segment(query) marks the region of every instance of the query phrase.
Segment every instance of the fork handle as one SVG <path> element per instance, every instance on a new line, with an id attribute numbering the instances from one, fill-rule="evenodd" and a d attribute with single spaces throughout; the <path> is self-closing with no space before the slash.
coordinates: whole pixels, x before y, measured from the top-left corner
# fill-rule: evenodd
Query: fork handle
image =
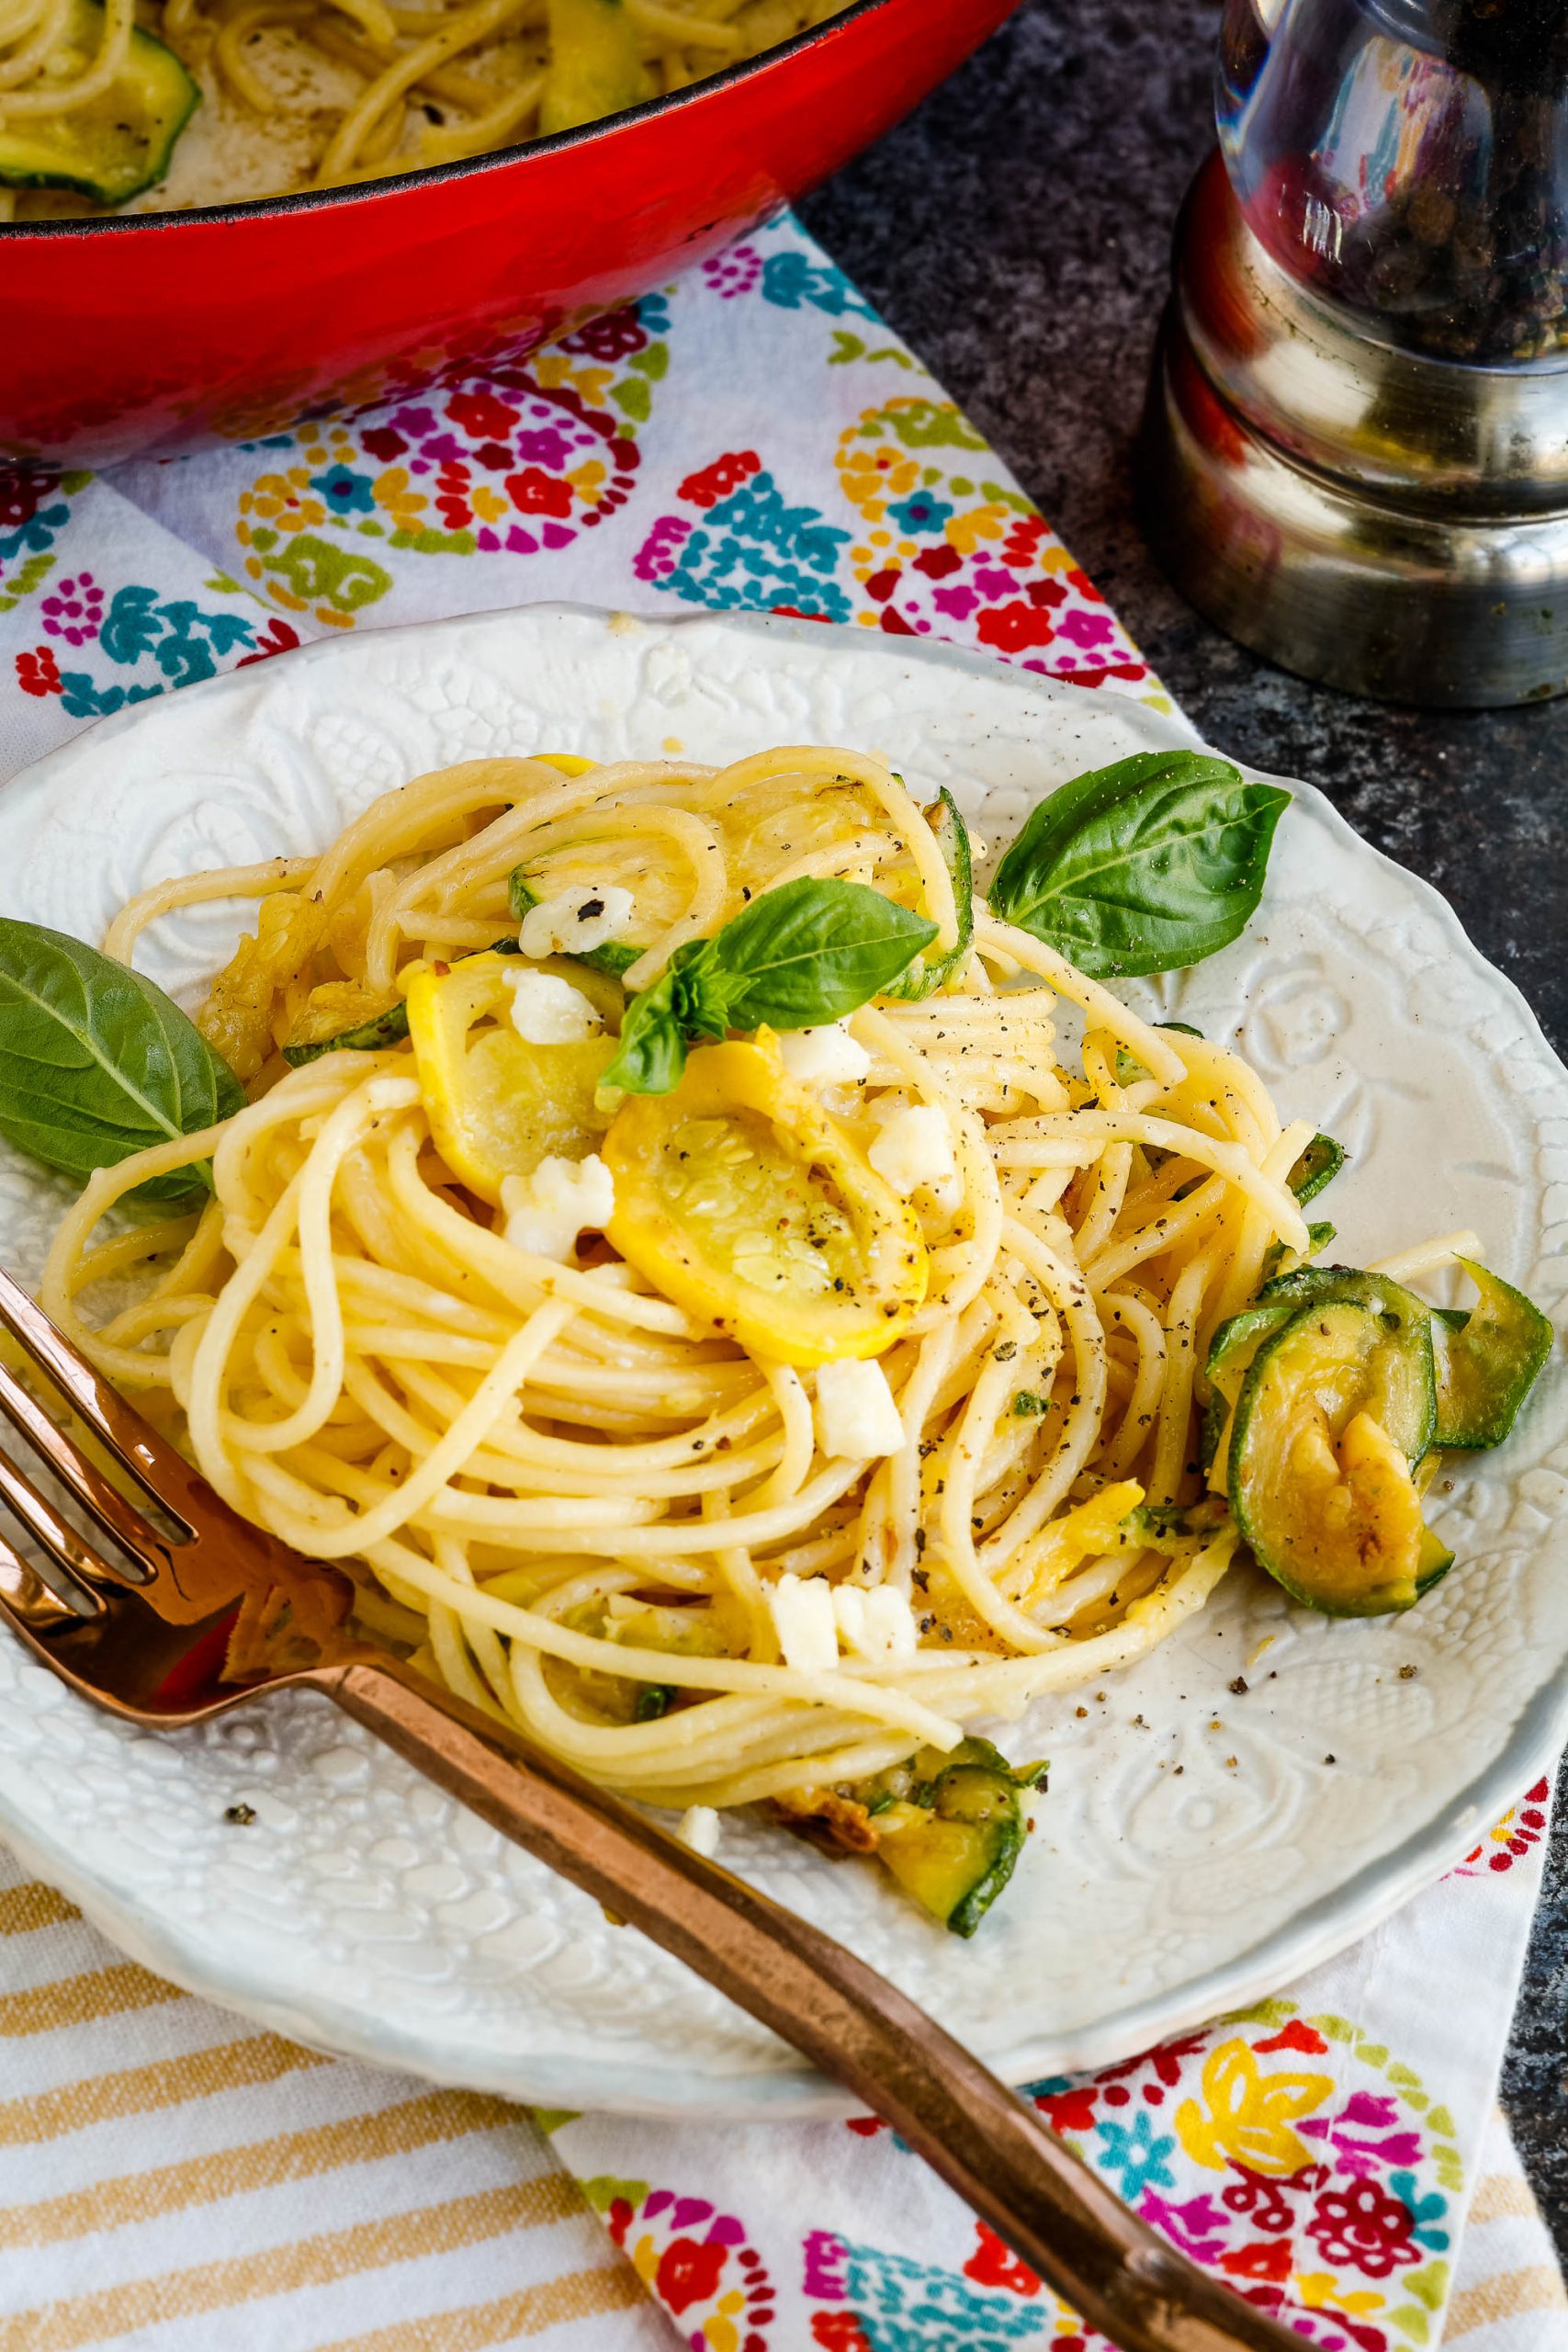
<path id="1" fill-rule="evenodd" d="M 842 1946 L 480 1713 L 378 1663 L 348 1665 L 312 1678 L 341 1707 L 498 1829 L 688 1964 L 878 2112 L 1018 2254 L 1089 2324 L 1128 2352 L 1300 2352 L 1300 2339 L 1203 2273 L 1138 2221 L 1026 2104 L 906 1996 Z"/>

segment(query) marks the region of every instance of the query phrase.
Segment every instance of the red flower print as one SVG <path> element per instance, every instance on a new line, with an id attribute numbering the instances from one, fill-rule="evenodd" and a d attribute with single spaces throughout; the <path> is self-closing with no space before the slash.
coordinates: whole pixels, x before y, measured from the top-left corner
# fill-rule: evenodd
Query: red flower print
<path id="1" fill-rule="evenodd" d="M 1323 2055 L 1328 2047 L 1325 2040 L 1301 2018 L 1292 2018 L 1278 2034 L 1258 2042 L 1255 2047 L 1258 2054 L 1289 2051 L 1312 2055 Z"/>
<path id="2" fill-rule="evenodd" d="M 33 650 L 18 652 L 16 661 L 18 682 L 23 691 L 38 698 L 63 693 L 62 684 L 52 649 L 41 646 Z"/>
<path id="3" fill-rule="evenodd" d="M 300 642 L 297 630 L 280 616 L 274 616 L 256 639 L 254 650 L 242 658 L 235 667 L 243 667 L 297 648 Z"/>
<path id="4" fill-rule="evenodd" d="M 811 2330 L 813 2343 L 824 2352 L 873 2352 L 859 2318 L 850 2312 L 819 2312 L 812 2316 Z"/>
<path id="5" fill-rule="evenodd" d="M 982 612 L 976 629 L 981 642 L 1004 652 L 1014 653 L 1046 645 L 1055 637 L 1055 625 L 1046 614 L 1027 602 L 1017 600 Z"/>
<path id="6" fill-rule="evenodd" d="M 1032 514 L 1017 519 L 1010 526 L 1003 541 L 1000 555 L 1001 561 L 1015 570 L 1028 570 L 1048 533 L 1048 526 L 1041 515 Z"/>
<path id="7" fill-rule="evenodd" d="M 948 544 L 941 544 L 923 549 L 914 560 L 914 570 L 936 581 L 946 578 L 962 569 L 964 560 L 959 550 Z"/>
<path id="8" fill-rule="evenodd" d="M 536 466 L 531 466 L 507 478 L 505 487 L 520 512 L 563 518 L 570 514 L 572 501 L 571 486 L 565 480 L 551 476 Z"/>
<path id="9" fill-rule="evenodd" d="M 457 393 L 446 403 L 446 413 L 448 419 L 474 440 L 481 442 L 506 440 L 519 419 L 520 410 L 506 404 L 489 390 L 476 390 Z"/>
<path id="10" fill-rule="evenodd" d="M 754 450 L 723 454 L 708 466 L 688 476 L 679 486 L 679 495 L 704 509 L 709 509 L 732 493 L 761 469 L 761 458 Z"/>
<path id="11" fill-rule="evenodd" d="M 728 2260 L 728 2248 L 712 2240 L 700 2243 L 685 2236 L 672 2240 L 660 2256 L 655 2280 L 655 2290 L 671 2312 L 678 2316 L 696 2302 L 712 2300 Z"/>
<path id="12" fill-rule="evenodd" d="M 1365 2178 L 1323 2194 L 1306 2234 L 1319 2246 L 1326 2261 L 1337 2266 L 1353 2266 L 1371 2278 L 1385 2278 L 1395 2269 L 1420 2261 L 1420 2249 L 1413 2241 L 1414 2219 L 1408 2208 L 1373 2179 Z"/>
<path id="13" fill-rule="evenodd" d="M 964 2275 L 978 2284 L 999 2288 L 1029 2298 L 1041 2292 L 1041 2281 L 1035 2273 L 984 2222 L 976 2222 L 978 2247 L 963 2267 Z"/>
<path id="14" fill-rule="evenodd" d="M 1280 2239 L 1270 2243 L 1261 2240 L 1221 2255 L 1221 2267 L 1231 2275 L 1281 2283 L 1290 2277 L 1292 2266 L 1292 2247 L 1288 2240 Z"/>
<path id="15" fill-rule="evenodd" d="M 627 2229 L 633 2217 L 634 2210 L 630 2202 L 624 2197 L 616 2197 L 612 2199 L 606 2218 L 606 2226 L 614 2243 L 619 2245 L 624 2245 Z"/>
<path id="16" fill-rule="evenodd" d="M 1042 2096 L 1036 2101 L 1055 2132 L 1065 2133 L 1088 2132 L 1094 2127 L 1096 2100 L 1099 2095 L 1099 2085 L 1090 2084 L 1060 2094 Z"/>
<path id="17" fill-rule="evenodd" d="M 0 462 L 0 529 L 17 529 L 30 522 L 42 504 L 59 489 L 62 477 L 57 470 L 26 469 Z"/>
<path id="18" fill-rule="evenodd" d="M 900 571 L 896 565 L 882 571 L 868 578 L 864 583 L 867 595 L 879 604 L 885 604 L 892 595 L 899 581 Z"/>
<path id="19" fill-rule="evenodd" d="M 1261 2176 L 1239 2164 L 1235 2167 L 1240 2177 L 1222 2190 L 1222 2202 L 1232 2212 L 1247 2216 L 1254 2229 L 1266 2233 L 1281 2233 L 1292 2228 L 1295 2216 L 1293 2208 L 1284 2192 L 1294 2191 L 1298 2197 L 1310 2193 L 1329 2177 L 1325 2167 L 1312 2165 L 1279 2180 Z"/>
<path id="20" fill-rule="evenodd" d="M 383 463 L 389 465 L 393 459 L 408 451 L 409 444 L 404 435 L 392 427 L 384 425 L 365 430 L 360 436 L 364 448 Z"/>
<path id="21" fill-rule="evenodd" d="M 846 2128 L 859 2136 L 872 2138 L 881 2132 L 889 2128 L 882 2118 L 871 2116 L 846 2119 Z M 782 607 L 774 607 L 774 611 L 783 611 Z"/>
<path id="22" fill-rule="evenodd" d="M 616 362 L 644 349 L 649 339 L 635 305 L 626 305 L 592 321 L 561 342 L 560 348 L 606 363 Z"/>

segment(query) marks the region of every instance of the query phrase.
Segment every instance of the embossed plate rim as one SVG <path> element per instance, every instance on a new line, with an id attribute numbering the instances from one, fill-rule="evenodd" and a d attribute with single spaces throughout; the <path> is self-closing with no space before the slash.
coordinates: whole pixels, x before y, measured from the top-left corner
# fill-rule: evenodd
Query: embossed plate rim
<path id="1" fill-rule="evenodd" d="M 58 1842 L 21 1795 L 16 1759 L 0 1752 L 0 1829 L 24 1861 L 63 1889 L 110 1938 L 159 1973 L 310 2045 L 439 2079 L 554 2105 L 593 2106 L 649 2114 L 779 2118 L 845 2111 L 843 2098 L 811 2072 L 727 2074 L 688 2048 L 670 2048 L 667 2062 L 650 2064 L 646 2052 L 594 2059 L 537 2048 L 491 2063 L 473 2063 L 427 2032 L 406 2032 L 395 2016 L 367 2017 L 303 1985 L 291 1996 L 247 1965 L 243 1934 L 218 1947 L 208 1924 L 164 1915 L 106 1885 Z M 1113 2062 L 1281 1984 L 1341 1951 L 1451 1865 L 1540 1770 L 1568 1733 L 1568 1682 L 1560 1663 L 1465 1787 L 1395 1849 L 1360 1866 L 1258 1940 L 1178 1984 L 1112 2008 L 1070 2034 L 1032 2032 L 989 2055 L 1013 2081 Z M 663 637 L 710 630 L 773 638 L 831 659 L 836 651 L 942 669 L 1080 717 L 1090 734 L 1111 712 L 1156 748 L 1200 741 L 1184 720 L 1123 696 L 1111 698 L 945 646 L 756 615 L 629 617 L 560 604 L 415 625 L 319 643 L 282 657 L 288 676 L 374 655 L 389 635 L 435 650 L 497 625 L 592 622 L 607 630 L 646 629 Z M 109 755 L 127 730 L 160 729 L 199 699 L 209 707 L 258 684 L 253 669 L 183 689 L 176 703 L 145 703 L 107 718 L 15 777 L 0 797 L 0 831 L 10 849 L 29 815 L 37 823 L 61 771 Z M 1356 857 L 1384 868 L 1404 899 L 1434 922 L 1446 946 L 1568 1081 L 1520 991 L 1474 949 L 1447 902 L 1428 885 L 1370 847 L 1314 786 L 1292 783 L 1291 789 Z"/>

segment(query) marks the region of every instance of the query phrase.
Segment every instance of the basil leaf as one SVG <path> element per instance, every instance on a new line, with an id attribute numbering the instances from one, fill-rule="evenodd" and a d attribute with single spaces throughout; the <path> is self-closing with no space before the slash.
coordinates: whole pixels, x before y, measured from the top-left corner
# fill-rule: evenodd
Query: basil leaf
<path id="1" fill-rule="evenodd" d="M 680 976 L 672 965 L 646 990 L 630 999 L 622 1023 L 616 1055 L 602 1074 L 600 1085 L 642 1094 L 668 1092 L 679 1082 L 686 1060 L 686 1040 L 675 1002 Z"/>
<path id="2" fill-rule="evenodd" d="M 1212 755 L 1179 751 L 1136 755 L 1065 784 L 1036 808 L 998 867 L 987 899 L 993 913 L 1044 940 L 1093 978 L 1139 975 L 1187 967 L 1215 953 L 1239 935 L 1259 901 L 1273 833 L 1291 795 L 1273 786 L 1244 783 L 1235 766 Z"/>
<path id="3" fill-rule="evenodd" d="M 731 1027 L 750 1032 L 764 1024 L 786 1031 L 833 1023 L 887 988 L 936 935 L 938 926 L 864 885 L 803 877 L 757 898 L 718 933 L 711 944 L 717 980 Z"/>
<path id="4" fill-rule="evenodd" d="M 936 802 L 923 809 L 952 880 L 957 921 L 957 936 L 953 948 L 945 954 L 921 954 L 897 979 L 886 985 L 885 992 L 904 1001 L 920 1001 L 944 985 L 969 955 L 973 938 L 973 857 L 967 829 L 952 794 L 943 786 Z"/>
<path id="5" fill-rule="evenodd" d="M 245 1106 L 239 1080 L 171 999 L 143 976 L 64 934 L 14 920 L 0 919 L 0 1135 L 29 1156 L 80 1181 L 151 1146 L 210 1126 Z M 158 1178 L 137 1189 L 137 1196 L 163 1202 L 189 1200 L 211 1182 L 206 1163 Z"/>

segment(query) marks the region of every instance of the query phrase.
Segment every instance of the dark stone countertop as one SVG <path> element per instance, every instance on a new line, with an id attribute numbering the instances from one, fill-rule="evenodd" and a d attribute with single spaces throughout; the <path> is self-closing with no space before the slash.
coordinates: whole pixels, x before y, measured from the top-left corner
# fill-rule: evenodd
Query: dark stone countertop
<path id="1" fill-rule="evenodd" d="M 802 208 L 807 222 L 1007 458 L 1208 738 L 1260 766 L 1316 782 L 1367 838 L 1439 888 L 1481 948 L 1523 989 L 1559 1051 L 1568 1049 L 1568 700 L 1514 712 L 1434 716 L 1353 700 L 1269 669 L 1201 622 L 1155 570 L 1132 518 L 1128 467 L 1179 201 L 1211 138 L 1210 69 L 1219 10 L 1203 0 L 1026 0 L 1017 17 L 909 121 Z M 1561 2250 L 1568 2251 L 1568 1801 L 1559 1805 L 1548 1874 L 1504 2079 L 1505 2104 Z"/>

